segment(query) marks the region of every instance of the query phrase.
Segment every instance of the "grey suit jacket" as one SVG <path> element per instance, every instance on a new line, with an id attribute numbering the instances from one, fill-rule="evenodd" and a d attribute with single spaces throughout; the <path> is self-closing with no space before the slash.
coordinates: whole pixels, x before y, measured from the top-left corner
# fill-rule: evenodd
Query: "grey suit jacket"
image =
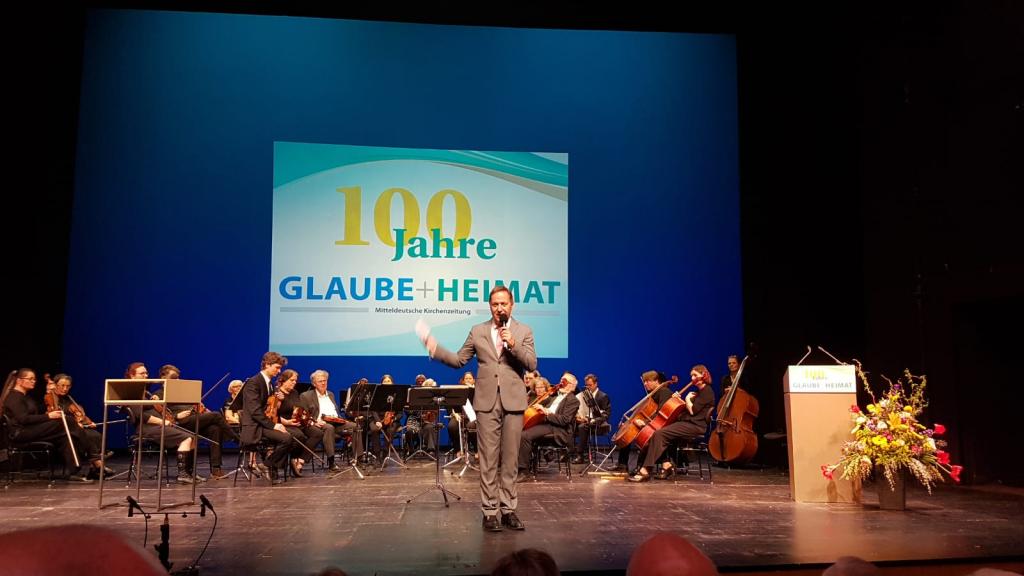
<path id="1" fill-rule="evenodd" d="M 522 374 L 536 369 L 537 361 L 532 330 L 526 325 L 510 318 L 508 326 L 516 345 L 511 349 L 502 349 L 500 355 L 496 350 L 491 335 L 492 320 L 473 326 L 462 348 L 455 354 L 438 344 L 433 358 L 453 368 L 460 368 L 476 355 L 479 365 L 476 381 L 473 404 L 475 411 L 492 411 L 500 398 L 502 410 L 510 412 L 524 411 L 527 406 L 527 396 Z"/>

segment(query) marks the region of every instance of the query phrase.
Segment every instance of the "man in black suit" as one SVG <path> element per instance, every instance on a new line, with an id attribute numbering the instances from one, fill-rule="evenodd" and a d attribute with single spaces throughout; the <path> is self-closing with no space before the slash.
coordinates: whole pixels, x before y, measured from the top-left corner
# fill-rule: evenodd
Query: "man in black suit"
<path id="1" fill-rule="evenodd" d="M 588 460 L 589 446 L 590 437 L 593 430 L 600 432 L 608 429 L 607 422 L 611 409 L 609 396 L 598 388 L 598 377 L 594 374 L 586 374 L 585 379 L 585 389 L 576 396 L 579 403 L 579 412 L 577 416 L 578 427 L 577 431 L 578 449 L 572 462 L 579 464 Z"/>
<path id="2" fill-rule="evenodd" d="M 541 409 L 545 415 L 545 421 L 522 432 L 518 460 L 518 474 L 517 481 L 525 480 L 534 441 L 548 435 L 552 435 L 557 446 L 572 446 L 573 441 L 571 429 L 579 408 L 579 403 L 574 394 L 577 384 L 577 378 L 572 374 L 566 371 L 562 376 L 557 394 L 542 402 Z"/>
<path id="3" fill-rule="evenodd" d="M 355 449 L 353 456 L 357 459 L 363 451 L 362 440 L 362 435 L 358 433 L 356 424 L 350 421 L 340 422 L 340 412 L 337 406 L 333 392 L 327 390 L 329 374 L 326 370 L 315 370 L 310 377 L 313 388 L 301 394 L 300 401 L 306 406 L 314 425 L 324 430 L 323 439 L 324 450 L 330 471 L 337 472 L 342 470 L 335 462 L 335 444 L 339 437 L 348 436 Z"/>
<path id="4" fill-rule="evenodd" d="M 527 394 L 522 375 L 537 368 L 537 360 L 532 330 L 529 326 L 511 318 L 513 305 L 511 293 L 507 287 L 500 285 L 491 290 L 489 301 L 492 318 L 486 322 L 473 326 L 461 349 L 456 354 L 442 347 L 423 325 L 417 325 L 417 332 L 432 358 L 454 368 L 461 368 L 475 356 L 478 362 L 475 392 L 472 404 L 477 416 L 481 488 L 481 504 L 484 530 L 498 532 L 505 527 L 522 531 L 525 527 L 517 517 L 516 464 L 522 431 L 523 413 L 527 406 Z"/>
<path id="5" fill-rule="evenodd" d="M 283 366 L 287 364 L 287 359 L 279 353 L 271 351 L 263 354 L 260 372 L 248 379 L 242 389 L 242 410 L 240 414 L 241 440 L 243 446 L 256 445 L 261 439 L 270 445 L 270 450 L 264 456 L 264 462 L 256 465 L 260 472 L 265 474 L 274 482 L 277 477 L 277 470 L 284 465 L 288 452 L 292 447 L 293 438 L 282 424 L 273 422 L 264 414 L 268 398 L 272 392 L 271 379 L 279 374 Z"/>

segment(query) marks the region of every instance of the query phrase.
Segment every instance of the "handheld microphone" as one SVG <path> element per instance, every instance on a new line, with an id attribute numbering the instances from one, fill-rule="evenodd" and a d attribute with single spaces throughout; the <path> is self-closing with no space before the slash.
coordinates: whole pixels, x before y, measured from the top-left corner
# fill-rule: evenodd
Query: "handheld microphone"
<path id="1" fill-rule="evenodd" d="M 205 495 L 200 494 L 200 500 L 203 505 L 204 506 L 208 508 L 213 512 L 214 508 L 211 503 L 205 496 Z"/>
<path id="2" fill-rule="evenodd" d="M 508 328 L 509 318 L 507 314 L 502 314 L 498 316 L 501 321 L 503 330 Z M 502 341 L 504 349 L 508 350 L 509 346 L 508 341 L 503 339 Z"/>

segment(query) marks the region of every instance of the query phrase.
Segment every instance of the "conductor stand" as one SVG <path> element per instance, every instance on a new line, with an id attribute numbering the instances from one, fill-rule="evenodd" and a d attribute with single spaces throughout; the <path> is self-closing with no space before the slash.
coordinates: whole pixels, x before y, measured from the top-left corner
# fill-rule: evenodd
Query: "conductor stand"
<path id="1" fill-rule="evenodd" d="M 390 412 L 394 414 L 396 418 L 400 418 L 400 414 L 405 408 L 400 402 L 400 398 L 404 397 L 412 387 L 411 385 L 374 385 L 380 388 L 377 392 L 371 395 L 371 410 L 385 413 Z M 388 435 L 384 428 L 379 432 L 383 432 L 387 443 L 387 454 L 382 461 L 380 469 L 382 471 L 386 468 L 388 460 L 404 468 L 408 468 L 394 446 L 394 438 Z M 367 428 L 371 425 L 367 419 Z"/>
<path id="2" fill-rule="evenodd" d="M 354 459 L 358 465 L 359 460 L 366 464 L 378 458 L 369 450 L 370 428 L 370 407 L 377 385 L 371 385 L 361 380 L 348 389 L 344 412 L 353 415 L 357 424 L 357 432 L 363 435 L 363 452 L 359 455 L 354 455 Z"/>
<path id="3" fill-rule="evenodd" d="M 436 429 L 440 411 L 443 406 L 450 409 L 464 405 L 469 395 L 470 386 L 441 386 L 439 387 L 422 387 L 409 389 L 408 402 L 410 409 L 429 410 L 435 410 L 438 417 L 433 425 Z M 445 507 L 449 506 L 448 495 L 452 496 L 457 500 L 462 500 L 460 496 L 446 488 L 443 481 L 439 451 L 439 442 L 435 442 L 435 485 L 408 499 L 407 503 L 429 492 L 435 488 L 440 491 L 444 500 Z"/>
<path id="4" fill-rule="evenodd" d="M 192 511 L 156 512 L 156 516 L 162 514 L 165 518 L 160 526 L 161 542 L 153 545 L 162 566 L 173 576 L 195 576 L 199 574 L 199 562 L 213 537 L 217 522 L 217 515 L 211 503 L 204 495 L 200 495 L 201 504 L 199 512 Z M 205 518 L 208 509 L 214 514 L 214 523 L 207 541 L 197 557 L 189 566 L 179 570 L 171 571 L 173 563 L 169 561 L 170 553 L 170 524 L 169 519 L 172 514 L 187 518 L 191 515 L 198 515 Z M 128 518 L 133 517 L 136 512 L 145 519 L 146 529 L 146 535 L 143 545 L 144 549 L 148 540 L 148 521 L 153 518 L 154 513 L 150 513 L 143 509 L 139 502 L 130 496 L 127 496 L 128 510 Z"/>
<path id="5" fill-rule="evenodd" d="M 460 463 L 464 464 L 458 473 L 452 472 L 452 474 L 461 478 L 467 470 L 471 468 L 479 473 L 479 464 L 473 450 L 470 450 L 468 444 L 469 433 L 468 428 L 469 423 L 474 422 L 476 418 L 472 408 L 471 401 L 468 399 L 463 408 L 464 413 L 462 418 L 457 418 L 458 432 L 461 450 L 461 455 L 443 465 L 443 469 Z M 450 417 L 456 417 L 456 413 L 452 412 Z"/>

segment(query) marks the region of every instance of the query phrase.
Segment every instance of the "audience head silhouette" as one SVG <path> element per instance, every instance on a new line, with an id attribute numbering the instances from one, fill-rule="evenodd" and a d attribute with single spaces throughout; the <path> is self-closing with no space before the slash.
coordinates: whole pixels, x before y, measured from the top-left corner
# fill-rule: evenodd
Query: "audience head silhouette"
<path id="1" fill-rule="evenodd" d="M 669 533 L 658 533 L 639 545 L 632 554 L 626 572 L 627 576 L 713 576 L 718 574 L 716 566 L 708 557 L 683 537 Z"/>
<path id="2" fill-rule="evenodd" d="M 490 576 L 558 576 L 560 572 L 556 563 L 551 555 L 543 551 L 532 548 L 526 548 L 511 553 L 499 559 Z"/>

